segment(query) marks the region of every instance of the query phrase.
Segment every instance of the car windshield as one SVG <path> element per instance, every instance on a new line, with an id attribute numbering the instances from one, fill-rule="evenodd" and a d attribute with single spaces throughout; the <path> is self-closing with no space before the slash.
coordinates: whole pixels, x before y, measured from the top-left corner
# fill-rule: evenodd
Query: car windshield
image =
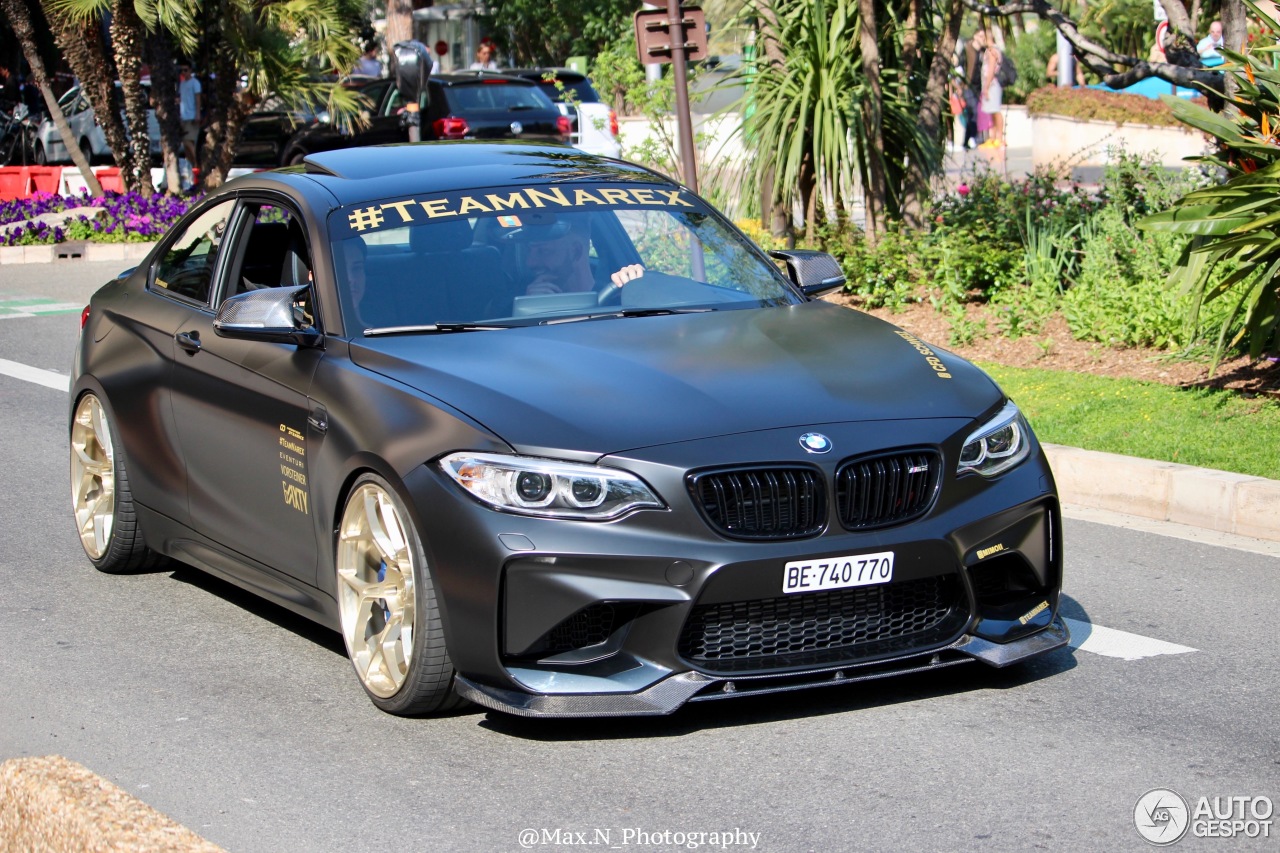
<path id="1" fill-rule="evenodd" d="M 338 287 L 349 332 L 411 328 L 415 331 L 447 331 L 654 314 L 750 308 L 792 304 L 801 300 L 774 263 L 688 191 L 661 184 L 577 183 L 465 190 L 360 203 L 335 210 L 328 222 Z"/>

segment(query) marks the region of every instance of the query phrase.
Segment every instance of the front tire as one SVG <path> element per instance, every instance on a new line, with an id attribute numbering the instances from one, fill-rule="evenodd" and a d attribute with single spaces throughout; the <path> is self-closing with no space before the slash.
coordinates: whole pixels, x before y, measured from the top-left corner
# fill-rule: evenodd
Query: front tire
<path id="1" fill-rule="evenodd" d="M 390 713 L 406 717 L 447 710 L 463 703 L 454 688 L 454 670 L 445 646 L 437 601 L 422 544 L 398 495 L 386 480 L 372 473 L 361 476 L 352 488 L 341 517 L 335 559 L 341 632 L 351 661 L 361 683 L 375 705 Z"/>
<path id="2" fill-rule="evenodd" d="M 81 542 L 88 557 L 100 571 L 116 574 L 151 569 L 163 560 L 146 546 L 137 522 L 123 453 L 117 449 L 108 416 L 100 400 L 91 392 L 81 398 L 72 421 L 70 439 L 70 473 L 73 511 Z"/>

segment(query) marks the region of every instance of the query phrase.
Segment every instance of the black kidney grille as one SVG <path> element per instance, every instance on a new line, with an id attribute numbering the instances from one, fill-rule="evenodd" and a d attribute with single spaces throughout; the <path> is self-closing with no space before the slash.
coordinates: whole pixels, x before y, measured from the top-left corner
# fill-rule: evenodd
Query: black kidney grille
<path id="1" fill-rule="evenodd" d="M 690 490 L 699 509 L 710 524 L 724 535 L 737 538 L 758 539 L 790 538 L 814 535 L 823 529 L 826 515 L 824 482 L 820 474 L 813 469 L 797 467 L 743 469 L 697 474 L 690 478 Z"/>
<path id="2" fill-rule="evenodd" d="M 933 450 L 917 450 L 856 460 L 845 464 L 838 471 L 836 477 L 837 506 L 842 524 L 849 529 L 864 529 L 898 524 L 920 516 L 928 510 L 936 493 L 942 467 L 940 456 Z"/>
<path id="3" fill-rule="evenodd" d="M 678 651 L 685 659 L 713 671 L 739 671 L 865 660 L 893 653 L 902 653 L 949 640 L 967 621 L 967 610 L 962 601 L 962 588 L 954 574 L 889 584 L 791 595 L 770 599 L 696 606 L 686 622 L 679 641 Z"/>

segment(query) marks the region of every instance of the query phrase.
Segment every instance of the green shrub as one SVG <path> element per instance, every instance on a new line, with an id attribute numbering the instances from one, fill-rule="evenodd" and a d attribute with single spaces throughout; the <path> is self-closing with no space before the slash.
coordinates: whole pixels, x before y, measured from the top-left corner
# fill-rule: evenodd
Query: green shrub
<path id="1" fill-rule="evenodd" d="M 1063 311 L 1074 338 L 1116 345 L 1168 348 L 1190 344 L 1185 318 L 1187 301 L 1167 286 L 1168 276 L 1182 249 L 1183 240 L 1142 234 L 1128 224 L 1119 206 L 1111 206 L 1096 215 L 1084 239 L 1079 275 L 1063 299 Z"/>

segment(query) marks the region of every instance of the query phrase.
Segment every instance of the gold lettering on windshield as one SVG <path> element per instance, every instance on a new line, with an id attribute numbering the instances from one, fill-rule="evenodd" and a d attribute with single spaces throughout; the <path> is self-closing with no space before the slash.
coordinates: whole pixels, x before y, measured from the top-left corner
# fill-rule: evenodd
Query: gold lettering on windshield
<path id="1" fill-rule="evenodd" d="M 458 215 L 466 215 L 469 211 L 474 210 L 485 212 L 493 212 L 490 208 L 470 196 L 464 196 L 460 201 L 460 205 L 457 211 Z"/>
<path id="2" fill-rule="evenodd" d="M 394 209 L 399 212 L 401 218 L 401 222 L 413 222 L 413 217 L 408 208 L 415 203 L 411 200 L 403 200 L 405 201 L 383 203 L 381 207 L 384 212 L 388 209 Z"/>
<path id="3" fill-rule="evenodd" d="M 598 189 L 599 195 L 605 199 L 606 203 L 616 205 L 628 205 L 631 203 L 629 191 L 620 189 Z"/>
<path id="4" fill-rule="evenodd" d="M 433 199 L 431 200 L 421 201 L 420 204 L 430 218 L 437 218 L 457 215 L 457 211 L 446 209 L 449 203 L 449 199 Z"/>
<path id="5" fill-rule="evenodd" d="M 367 208 L 353 210 L 349 215 L 349 225 L 359 233 L 368 228 L 376 228 L 382 225 L 383 219 L 380 206 L 372 206 Z"/>
<path id="6" fill-rule="evenodd" d="M 581 205 L 588 202 L 594 204 L 605 204 L 606 202 L 600 198 L 594 195 L 589 190 L 576 189 L 574 199 L 574 205 Z"/>
<path id="7" fill-rule="evenodd" d="M 633 189 L 629 192 L 637 204 L 644 204 L 659 205 L 663 203 L 654 197 L 654 191 L 649 189 Z"/>
<path id="8" fill-rule="evenodd" d="M 560 206 L 568 207 L 573 206 L 560 188 L 554 187 L 548 191 L 544 191 L 532 188 L 526 188 L 524 192 L 527 198 L 536 206 L 540 208 L 545 206 L 542 202 L 543 200 L 553 202 Z"/>
<path id="9" fill-rule="evenodd" d="M 660 190 L 659 192 L 667 197 L 668 201 L 668 206 L 678 206 L 693 207 L 695 206 L 682 198 L 679 190 L 668 191 L 666 190 Z"/>
<path id="10" fill-rule="evenodd" d="M 505 197 L 495 194 L 490 194 L 485 197 L 495 212 L 508 209 L 523 208 L 529 208 L 530 205 L 527 199 L 519 192 L 514 192 Z"/>

